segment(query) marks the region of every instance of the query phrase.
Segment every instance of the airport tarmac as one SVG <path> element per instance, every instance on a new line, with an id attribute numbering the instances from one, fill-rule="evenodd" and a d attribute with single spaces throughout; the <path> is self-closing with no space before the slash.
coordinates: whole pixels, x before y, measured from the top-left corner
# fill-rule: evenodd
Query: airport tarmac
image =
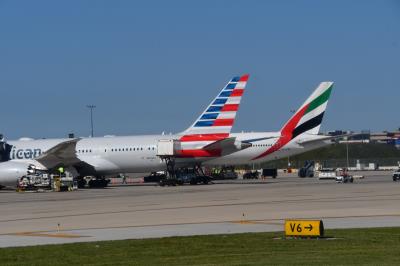
<path id="1" fill-rule="evenodd" d="M 280 176 L 276 179 L 219 181 L 211 185 L 161 187 L 151 184 L 115 186 L 104 189 L 88 189 L 71 192 L 17 193 L 13 191 L 0 191 L 0 247 L 127 239 L 191 235 L 253 232 L 282 231 L 284 220 L 289 218 L 306 219 L 323 219 L 326 228 L 350 228 L 400 226 L 400 182 L 392 182 L 391 172 L 367 172 L 364 179 L 357 179 L 351 184 L 338 184 L 333 180 L 319 180 L 315 178 L 299 178 L 293 175 L 287 176 Z"/>

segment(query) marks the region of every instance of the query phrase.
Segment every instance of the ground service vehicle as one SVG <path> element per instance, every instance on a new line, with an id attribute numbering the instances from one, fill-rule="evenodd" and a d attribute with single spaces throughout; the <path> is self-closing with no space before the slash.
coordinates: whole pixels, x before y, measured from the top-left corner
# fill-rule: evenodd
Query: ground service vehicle
<path id="1" fill-rule="evenodd" d="M 354 179 L 353 176 L 349 175 L 347 171 L 347 169 L 341 169 L 338 174 L 337 174 L 335 179 L 337 183 L 353 183 Z"/>
<path id="2" fill-rule="evenodd" d="M 305 163 L 303 167 L 299 169 L 298 174 L 298 176 L 302 178 L 307 177 L 314 177 L 314 171 L 315 165 L 314 161 L 305 161 Z"/>
<path id="3" fill-rule="evenodd" d="M 393 175 L 393 181 L 397 181 L 400 180 L 400 168 L 394 172 Z"/>
<path id="4" fill-rule="evenodd" d="M 265 168 L 267 169 L 263 169 L 262 174 L 263 177 L 271 176 L 272 178 L 276 178 L 278 174 L 277 169 L 275 168 Z"/>

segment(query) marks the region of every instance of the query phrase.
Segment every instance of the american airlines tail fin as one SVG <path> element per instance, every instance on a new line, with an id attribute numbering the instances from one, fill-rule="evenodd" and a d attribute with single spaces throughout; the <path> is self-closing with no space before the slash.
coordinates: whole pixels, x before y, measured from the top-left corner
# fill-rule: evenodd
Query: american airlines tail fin
<path id="1" fill-rule="evenodd" d="M 305 133 L 312 134 L 318 134 L 321 124 L 327 105 L 333 86 L 333 82 L 321 82 L 317 88 L 303 104 L 281 129 L 281 135 L 289 137 L 293 139 L 301 134 Z"/>
<path id="2" fill-rule="evenodd" d="M 235 77 L 228 82 L 218 95 L 208 106 L 204 111 L 189 128 L 182 132 L 183 138 L 214 136 L 227 137 L 231 131 L 240 103 L 246 85 L 249 77 L 249 75 L 247 74 L 240 77 Z"/>

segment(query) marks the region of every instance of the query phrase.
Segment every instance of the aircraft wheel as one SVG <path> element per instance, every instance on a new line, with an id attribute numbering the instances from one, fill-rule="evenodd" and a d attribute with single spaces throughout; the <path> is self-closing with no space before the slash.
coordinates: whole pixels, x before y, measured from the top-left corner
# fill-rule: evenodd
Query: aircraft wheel
<path id="1" fill-rule="evenodd" d="M 77 182 L 78 188 L 85 188 L 87 184 L 87 182 L 84 178 L 80 177 L 78 179 L 77 177 Z"/>

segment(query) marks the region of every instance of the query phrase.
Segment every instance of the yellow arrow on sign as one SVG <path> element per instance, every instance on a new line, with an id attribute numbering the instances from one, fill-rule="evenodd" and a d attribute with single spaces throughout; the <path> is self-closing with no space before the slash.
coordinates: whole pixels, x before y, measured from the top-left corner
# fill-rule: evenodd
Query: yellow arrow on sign
<path id="1" fill-rule="evenodd" d="M 323 222 L 320 220 L 285 220 L 285 235 L 288 236 L 310 236 L 319 237 L 324 235 L 324 229 Z"/>

